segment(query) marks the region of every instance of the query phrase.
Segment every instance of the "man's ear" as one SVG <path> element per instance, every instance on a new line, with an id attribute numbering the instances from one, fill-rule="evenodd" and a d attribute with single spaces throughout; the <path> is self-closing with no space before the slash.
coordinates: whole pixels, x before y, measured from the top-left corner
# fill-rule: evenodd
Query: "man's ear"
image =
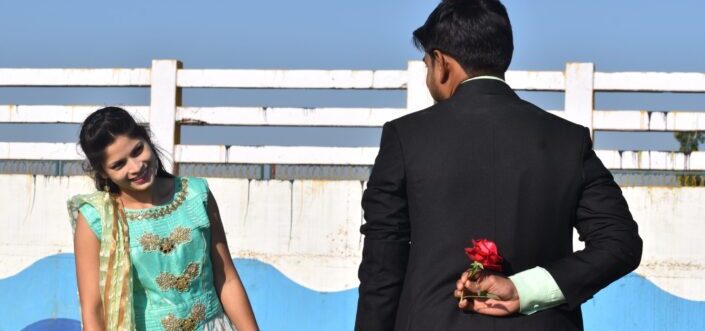
<path id="1" fill-rule="evenodd" d="M 435 63 L 436 68 L 435 69 L 439 71 L 440 83 L 442 84 L 446 84 L 450 77 L 451 67 L 451 63 L 449 62 L 448 55 L 439 50 L 433 50 L 432 57 Z"/>

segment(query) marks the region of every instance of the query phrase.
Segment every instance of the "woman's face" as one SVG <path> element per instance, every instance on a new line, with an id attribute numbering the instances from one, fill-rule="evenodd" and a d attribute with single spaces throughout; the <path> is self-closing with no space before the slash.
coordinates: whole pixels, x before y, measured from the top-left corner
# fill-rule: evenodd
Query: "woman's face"
<path id="1" fill-rule="evenodd" d="M 105 160 L 103 164 L 104 175 L 119 187 L 123 191 L 143 191 L 149 189 L 153 183 L 156 175 L 157 162 L 154 152 L 145 140 L 132 138 L 122 135 L 116 137 L 115 141 L 106 148 L 105 155 Z"/>

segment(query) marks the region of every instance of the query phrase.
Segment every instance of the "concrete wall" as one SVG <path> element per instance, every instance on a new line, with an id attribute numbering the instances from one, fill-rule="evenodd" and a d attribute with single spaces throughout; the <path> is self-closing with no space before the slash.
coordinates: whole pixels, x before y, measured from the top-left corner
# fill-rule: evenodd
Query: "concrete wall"
<path id="1" fill-rule="evenodd" d="M 247 288 L 263 330 L 348 330 L 352 328 L 356 303 L 357 271 L 362 245 L 358 229 L 362 222 L 360 203 L 364 183 L 357 181 L 252 181 L 241 179 L 211 178 L 208 182 L 219 203 L 231 251 Z M 618 326 L 627 330 L 644 330 L 705 328 L 705 248 L 705 188 L 632 187 L 623 189 L 645 242 L 642 266 L 638 270 L 604 290 L 583 306 L 587 328 L 597 330 Z M 40 330 L 75 328 L 79 319 L 73 260 L 71 231 L 65 206 L 66 199 L 72 195 L 92 191 L 91 181 L 84 177 L 52 177 L 25 175 L 0 175 L 0 223 L 0 306 L 0 331 L 26 328 Z M 272 302 L 277 302 L 277 310 L 272 310 Z"/>

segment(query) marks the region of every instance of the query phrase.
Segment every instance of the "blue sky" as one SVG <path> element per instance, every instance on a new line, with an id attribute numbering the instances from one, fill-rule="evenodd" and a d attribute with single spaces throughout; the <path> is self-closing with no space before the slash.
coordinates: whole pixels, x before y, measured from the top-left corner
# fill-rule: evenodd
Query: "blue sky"
<path id="1" fill-rule="evenodd" d="M 422 56 L 411 44 L 411 32 L 423 22 L 437 2 L 428 0 L 286 1 L 138 1 L 102 2 L 82 0 L 52 1 L 23 0 L 15 1 L 0 0 L 0 67 L 149 67 L 151 59 L 172 58 L 181 60 L 186 68 L 404 69 L 407 61 Z M 705 30 L 705 3 L 698 1 L 623 1 L 505 0 L 515 32 L 514 70 L 562 70 L 568 61 L 594 62 L 598 71 L 705 71 L 705 45 L 698 36 Z M 377 106 L 404 107 L 404 92 L 366 91 L 262 91 L 240 90 L 184 90 L 185 105 L 280 106 Z M 186 127 L 181 134 L 184 143 L 375 146 L 379 138 L 379 129 Z M 144 89 L 0 88 L 0 104 L 148 104 L 150 94 Z M 705 94 L 659 94 L 601 93 L 596 96 L 596 107 L 600 109 L 705 110 Z M 599 133 L 596 139 L 596 147 L 606 149 L 678 149 L 670 133 Z M 0 125 L 0 141 L 75 141 L 77 125 Z M 547 109 L 563 109 L 562 93 L 523 93 L 524 97 Z"/>

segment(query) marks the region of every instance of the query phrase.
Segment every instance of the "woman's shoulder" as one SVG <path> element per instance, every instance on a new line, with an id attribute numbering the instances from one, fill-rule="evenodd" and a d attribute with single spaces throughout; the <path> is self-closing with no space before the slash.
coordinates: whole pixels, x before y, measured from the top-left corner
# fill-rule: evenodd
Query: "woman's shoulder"
<path id="1" fill-rule="evenodd" d="M 78 219 L 79 213 L 84 217 L 88 224 L 96 235 L 96 236 L 100 237 L 100 213 L 98 210 L 99 206 L 105 203 L 106 199 L 108 193 L 99 191 L 97 191 L 92 193 L 75 195 L 67 200 L 67 207 L 71 224 L 74 231 L 75 231 L 76 223 Z"/>
<path id="2" fill-rule="evenodd" d="M 181 180 L 181 185 L 188 185 L 188 191 L 195 193 L 207 193 L 209 189 L 207 180 L 203 178 L 199 177 L 182 176 L 177 178 Z"/>
<path id="3" fill-rule="evenodd" d="M 105 200 L 106 196 L 108 193 L 100 191 L 90 193 L 86 194 L 78 194 L 73 196 L 67 200 L 67 204 L 70 209 L 78 209 L 84 205 L 87 204 L 94 206 Z"/>

